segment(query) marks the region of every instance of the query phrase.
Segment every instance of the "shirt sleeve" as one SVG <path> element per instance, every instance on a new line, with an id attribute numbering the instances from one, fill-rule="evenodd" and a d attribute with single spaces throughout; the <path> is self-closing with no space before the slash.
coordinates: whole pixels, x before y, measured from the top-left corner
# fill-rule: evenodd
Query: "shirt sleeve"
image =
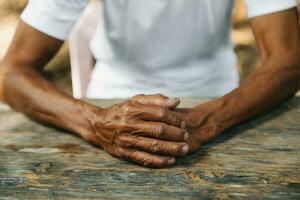
<path id="1" fill-rule="evenodd" d="M 258 16 L 267 14 L 275 12 L 292 8 L 297 6 L 297 4 L 296 0 L 245 0 L 246 8 L 247 6 L 248 16 L 251 18 Z"/>
<path id="2" fill-rule="evenodd" d="M 89 1 L 90 0 L 30 0 L 28 4 L 24 10 L 21 15 L 21 19 L 26 23 L 37 30 L 57 39 L 64 40 L 67 38 L 71 31 L 77 20 L 83 12 Z"/>

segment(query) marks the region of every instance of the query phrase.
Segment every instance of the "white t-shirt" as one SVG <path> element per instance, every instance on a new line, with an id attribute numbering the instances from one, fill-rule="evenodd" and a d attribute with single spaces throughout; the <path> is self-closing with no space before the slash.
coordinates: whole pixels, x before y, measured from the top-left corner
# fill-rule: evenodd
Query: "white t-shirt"
<path id="1" fill-rule="evenodd" d="M 139 93 L 161 93 L 171 96 L 184 97 L 201 96 L 214 97 L 223 95 L 237 87 L 239 81 L 236 66 L 236 57 L 233 50 L 233 45 L 230 39 L 231 21 L 231 14 L 234 2 L 233 0 L 103 0 L 104 23 L 99 25 L 91 44 L 92 50 L 97 61 L 88 90 L 88 98 L 126 98 Z M 68 36 L 72 28 L 88 3 L 88 0 L 31 0 L 21 16 L 22 20 L 38 30 L 58 39 L 65 40 Z M 245 0 L 248 10 L 249 17 L 254 17 L 294 7 L 296 6 L 296 0 Z"/>

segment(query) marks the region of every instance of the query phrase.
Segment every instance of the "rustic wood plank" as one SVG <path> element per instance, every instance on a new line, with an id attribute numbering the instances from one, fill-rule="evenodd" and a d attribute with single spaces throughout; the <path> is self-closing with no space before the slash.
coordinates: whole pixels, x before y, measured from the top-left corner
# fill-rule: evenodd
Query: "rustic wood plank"
<path id="1" fill-rule="evenodd" d="M 32 122 L 23 116 L 10 110 L 7 106 L 0 103 L 0 199 L 47 199 L 51 198 L 64 199 L 107 199 L 208 199 L 300 199 L 300 98 L 293 98 L 270 113 L 257 119 L 236 127 L 226 132 L 215 140 L 205 145 L 198 151 L 193 154 L 179 159 L 175 167 L 164 169 L 149 169 L 109 156 L 102 150 L 94 147 L 84 142 L 75 136 L 55 129 L 42 126 Z M 182 101 L 182 106 L 192 106 L 204 99 L 190 99 Z M 111 100 L 109 101 L 89 101 L 98 105 L 108 106 L 121 100 Z"/>

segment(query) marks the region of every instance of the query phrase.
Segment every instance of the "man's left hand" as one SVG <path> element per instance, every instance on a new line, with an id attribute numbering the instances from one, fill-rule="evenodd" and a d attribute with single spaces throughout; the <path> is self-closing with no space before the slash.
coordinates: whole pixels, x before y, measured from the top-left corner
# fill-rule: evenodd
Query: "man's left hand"
<path id="1" fill-rule="evenodd" d="M 189 152 L 192 152 L 196 150 L 203 144 L 213 139 L 218 136 L 221 132 L 225 130 L 225 125 L 221 123 L 221 120 L 217 117 L 218 109 L 218 105 L 217 101 L 209 101 L 198 106 L 191 108 L 179 108 L 175 110 L 181 117 L 186 123 L 185 128 L 189 132 L 189 137 L 187 143 L 189 146 Z"/>

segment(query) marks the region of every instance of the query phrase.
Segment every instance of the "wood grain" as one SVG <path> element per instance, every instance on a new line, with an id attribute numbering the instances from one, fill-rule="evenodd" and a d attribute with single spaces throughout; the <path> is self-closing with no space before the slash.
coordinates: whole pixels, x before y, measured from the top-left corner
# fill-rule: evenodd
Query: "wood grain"
<path id="1" fill-rule="evenodd" d="M 294 98 L 275 109 L 268 114 L 227 131 L 215 140 L 205 145 L 197 152 L 183 158 L 178 159 L 176 166 L 165 169 L 149 169 L 109 156 L 102 150 L 94 147 L 84 142 L 75 136 L 61 131 L 36 124 L 20 114 L 11 111 L 7 106 L 0 104 L 0 199 L 139 199 L 269 199 L 300 199 L 300 98 Z M 191 106 L 205 100 L 201 99 L 183 100 L 182 106 Z M 111 100 L 109 101 L 90 101 L 98 105 L 107 106 L 120 100 Z"/>

